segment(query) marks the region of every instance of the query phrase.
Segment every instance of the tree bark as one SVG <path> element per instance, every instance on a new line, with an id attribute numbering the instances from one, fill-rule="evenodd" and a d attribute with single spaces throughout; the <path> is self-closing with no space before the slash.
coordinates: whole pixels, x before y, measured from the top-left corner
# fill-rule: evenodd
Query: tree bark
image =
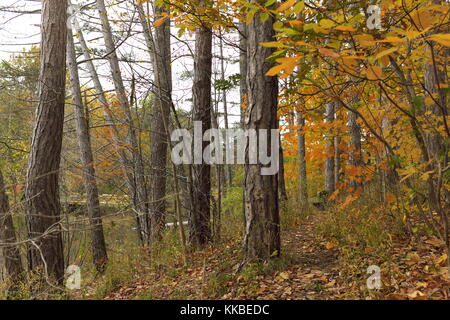
<path id="1" fill-rule="evenodd" d="M 202 137 L 206 130 L 211 129 L 211 86 L 212 64 L 212 31 L 210 27 L 202 26 L 196 30 L 196 39 L 194 65 L 193 104 L 192 121 L 201 121 L 202 125 Z M 200 248 L 210 241 L 211 237 L 210 216 L 211 186 L 211 166 L 202 162 L 201 164 L 194 164 L 192 167 L 192 178 L 193 182 L 192 189 L 193 197 L 192 210 L 189 223 L 190 227 L 189 240 L 192 247 L 196 248 Z M 203 140 L 201 153 L 209 143 Z"/>
<path id="2" fill-rule="evenodd" d="M 239 25 L 239 33 L 240 73 L 240 125 L 241 129 L 245 128 L 246 109 L 248 104 L 248 99 L 247 76 L 248 63 L 247 50 L 247 26 L 246 22 L 240 22 Z M 242 213 L 244 224 L 244 229 L 246 224 L 245 211 L 245 188 L 246 187 L 242 186 Z"/>
<path id="3" fill-rule="evenodd" d="M 325 151 L 326 155 L 325 166 L 325 190 L 329 197 L 335 190 L 335 174 L 334 170 L 335 166 L 334 159 L 334 139 L 332 136 L 332 131 L 331 127 L 325 138 Z M 334 110 L 335 106 L 335 102 L 333 101 L 327 104 L 325 114 L 326 120 L 331 126 L 333 123 L 335 114 Z"/>
<path id="4" fill-rule="evenodd" d="M 305 119 L 303 116 L 302 111 L 297 111 L 298 133 L 298 146 L 299 170 L 300 200 L 302 204 L 306 204 L 308 200 L 307 185 L 307 171 L 306 156 L 305 135 L 304 131 L 305 123 Z"/>
<path id="5" fill-rule="evenodd" d="M 341 161 L 341 151 L 340 146 L 341 140 L 340 131 L 336 129 L 336 134 L 334 138 L 334 161 L 335 159 L 334 172 L 335 188 L 337 188 L 337 185 L 340 179 Z M 338 112 L 338 107 L 335 111 L 335 119 L 336 121 L 340 120 L 340 118 Z"/>
<path id="6" fill-rule="evenodd" d="M 156 97 L 153 109 L 151 149 L 151 155 L 150 157 L 152 181 L 151 186 L 151 202 L 150 206 L 151 228 L 151 237 L 152 241 L 160 238 L 160 232 L 164 228 L 166 208 L 166 167 L 167 159 L 169 120 L 171 105 L 172 101 L 171 96 L 172 88 L 170 38 L 170 19 L 167 19 L 163 24 L 155 28 L 154 59 L 154 68 Z M 154 10 L 156 15 L 160 15 L 164 13 L 170 14 L 168 9 L 154 5 Z"/>
<path id="7" fill-rule="evenodd" d="M 281 136 L 280 134 L 279 149 L 279 162 L 280 160 L 279 167 L 278 180 L 280 196 L 282 200 L 286 201 L 288 198 L 287 194 L 285 181 L 284 166 L 284 159 L 283 150 L 281 142 Z"/>
<path id="8" fill-rule="evenodd" d="M 362 168 L 362 157 L 361 136 L 360 127 L 357 121 L 357 115 L 353 112 L 349 112 L 348 115 L 349 120 L 348 121 L 349 133 L 351 138 L 349 150 L 348 164 L 356 168 Z M 357 176 L 355 177 L 350 177 L 350 185 L 354 192 L 357 188 L 362 187 L 362 182 L 358 181 L 361 177 Z"/>
<path id="9" fill-rule="evenodd" d="M 265 260 L 280 254 L 280 231 L 278 186 L 277 175 L 261 175 L 261 164 L 245 164 L 245 212 L 246 222 L 244 239 L 245 263 L 261 260 Z M 273 129 L 277 128 L 278 81 L 276 77 L 269 77 L 265 75 L 272 65 L 267 59 L 274 52 L 273 48 L 262 47 L 259 43 L 273 41 L 275 33 L 272 26 L 274 21 L 272 17 L 262 22 L 258 13 L 249 25 L 247 30 L 248 38 L 248 68 L 247 77 L 248 99 L 248 107 L 246 119 L 246 129 Z M 269 132 L 268 137 L 268 146 L 272 143 Z M 247 159 L 249 147 L 247 142 Z M 260 144 L 258 135 L 258 146 Z"/>
<path id="10" fill-rule="evenodd" d="M 34 270 L 40 269 L 53 281 L 62 284 L 64 277 L 64 260 L 60 221 L 59 176 L 64 118 L 66 64 L 67 20 L 67 0 L 43 0 L 42 5 L 41 38 L 40 52 L 41 60 L 39 98 L 36 114 L 36 120 L 32 140 L 28 166 L 26 191 L 28 236 L 30 241 L 28 248 L 29 269 Z"/>
<path id="11" fill-rule="evenodd" d="M 94 162 L 88 125 L 85 115 L 84 110 L 80 86 L 79 76 L 76 58 L 76 54 L 72 30 L 68 28 L 67 63 L 69 68 L 70 82 L 74 111 L 76 122 L 76 127 L 78 142 L 80 150 L 80 156 L 83 168 L 83 178 L 86 194 L 88 216 L 90 220 L 90 225 L 93 261 L 98 271 L 102 271 L 108 259 L 102 221 L 98 190 L 95 171 Z"/>
<path id="12" fill-rule="evenodd" d="M 240 94 L 241 116 L 241 127 L 244 128 L 245 124 L 245 116 L 246 110 L 248 103 L 248 99 L 247 76 L 248 63 L 247 50 L 247 23 L 243 22 L 239 24 L 239 32 L 240 66 Z"/>

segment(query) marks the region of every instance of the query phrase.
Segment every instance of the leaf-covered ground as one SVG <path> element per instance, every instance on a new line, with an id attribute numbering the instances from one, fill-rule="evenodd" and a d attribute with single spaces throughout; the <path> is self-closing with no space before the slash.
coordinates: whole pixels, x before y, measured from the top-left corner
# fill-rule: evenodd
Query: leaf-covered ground
<path id="1" fill-rule="evenodd" d="M 179 265 L 168 268 L 164 267 L 145 272 L 128 284 L 108 295 L 106 299 L 118 300 L 123 299 L 348 299 L 449 299 L 449 284 L 446 266 L 446 256 L 443 251 L 441 242 L 436 237 L 418 237 L 413 242 L 395 238 L 387 250 L 388 261 L 383 261 L 378 257 L 373 255 L 371 247 L 356 254 L 354 258 L 349 259 L 348 253 L 344 256 L 339 244 L 318 235 L 317 226 L 321 219 L 320 214 L 308 218 L 299 225 L 284 233 L 283 246 L 283 258 L 271 262 L 265 265 L 250 266 L 241 273 L 236 273 L 241 257 L 241 243 L 235 240 L 224 243 L 221 247 L 209 248 L 203 252 L 190 254 L 188 266 Z M 382 277 L 382 287 L 378 290 L 368 290 L 366 283 L 369 276 L 366 272 L 368 266 L 376 263 L 380 266 Z"/>

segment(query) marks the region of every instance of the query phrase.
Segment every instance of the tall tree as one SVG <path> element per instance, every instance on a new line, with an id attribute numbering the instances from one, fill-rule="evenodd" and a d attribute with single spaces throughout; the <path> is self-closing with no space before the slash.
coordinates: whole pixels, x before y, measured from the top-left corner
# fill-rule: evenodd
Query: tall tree
<path id="1" fill-rule="evenodd" d="M 334 174 L 335 186 L 336 186 L 340 179 L 341 163 L 341 150 L 340 146 L 341 140 L 341 134 L 339 130 L 336 130 L 336 134 L 334 138 L 334 158 L 335 162 L 334 169 Z M 339 114 L 338 112 L 340 108 L 336 108 L 335 113 L 335 119 L 336 121 L 340 120 Z M 335 103 L 338 105 L 338 102 Z"/>
<path id="2" fill-rule="evenodd" d="M 279 144 L 279 164 L 278 181 L 280 197 L 283 200 L 288 200 L 287 192 L 286 188 L 285 179 L 284 160 L 283 149 L 281 139 L 281 135 L 280 133 Z"/>
<path id="3" fill-rule="evenodd" d="M 29 266 L 31 270 L 41 269 L 49 278 L 58 283 L 62 283 L 64 278 L 64 259 L 60 220 L 61 207 L 59 197 L 59 175 L 64 117 L 66 69 L 67 15 L 67 0 L 42 0 L 42 9 L 40 57 L 41 63 L 39 81 L 39 99 L 36 111 L 36 119 L 33 133 L 28 165 L 26 190 L 28 234 L 29 238 L 28 253 Z"/>
<path id="4" fill-rule="evenodd" d="M 96 0 L 97 8 L 99 13 L 104 41 L 108 56 L 107 56 L 116 93 L 122 111 L 125 116 L 125 121 L 127 128 L 127 142 L 129 146 L 132 159 L 136 192 L 134 201 L 137 209 L 140 222 L 141 236 L 144 244 L 148 244 L 150 237 L 150 222 L 148 208 L 148 192 L 144 174 L 144 167 L 141 153 L 140 153 L 129 102 L 123 81 L 122 75 L 114 41 L 112 31 L 104 1 L 105 0 Z"/>
<path id="5" fill-rule="evenodd" d="M 166 204 L 165 200 L 166 194 L 166 176 L 169 124 L 170 113 L 172 101 L 172 90 L 170 28 L 170 19 L 166 19 L 161 25 L 155 27 L 155 39 L 154 46 L 153 63 L 155 82 L 155 93 L 156 97 L 152 112 L 152 122 L 151 157 L 150 155 L 152 183 L 151 184 L 151 202 L 150 206 L 151 228 L 151 238 L 154 240 L 160 238 L 160 232 L 163 227 L 165 222 Z M 169 9 L 163 5 L 155 4 L 154 9 L 155 15 L 159 16 L 165 14 L 170 15 Z"/>
<path id="6" fill-rule="evenodd" d="M 139 214 L 136 186 L 134 175 L 130 158 L 124 147 L 125 143 L 119 133 L 115 120 L 114 120 L 110 106 L 93 61 L 93 58 L 82 31 L 78 29 L 76 36 L 77 37 L 86 62 L 87 68 L 93 83 L 97 96 L 97 98 L 103 109 L 104 119 L 111 130 L 110 130 L 112 137 L 112 143 L 120 163 L 127 187 L 128 194 L 132 200 L 136 215 L 136 220 L 137 230 L 141 243 L 144 244 L 144 232 L 147 221 L 145 216 Z"/>
<path id="7" fill-rule="evenodd" d="M 267 259 L 280 254 L 280 230 L 277 175 L 261 175 L 262 164 L 245 164 L 245 212 L 246 222 L 244 240 L 245 262 Z M 274 41 L 273 18 L 271 17 L 263 21 L 258 13 L 247 27 L 248 42 L 247 47 L 248 57 L 247 81 L 248 95 L 248 107 L 246 119 L 246 129 L 256 129 L 276 129 L 278 124 L 277 118 L 278 96 L 278 82 L 277 77 L 265 76 L 272 65 L 267 59 L 274 53 L 273 48 L 262 47 L 259 43 Z M 271 136 L 269 132 L 267 139 L 269 148 L 271 141 Z M 258 136 L 257 146 L 260 142 L 260 137 Z M 247 142 L 247 158 L 249 148 Z"/>
<path id="8" fill-rule="evenodd" d="M 93 261 L 99 271 L 103 270 L 108 258 L 107 257 L 106 245 L 104 236 L 99 197 L 94 164 L 94 157 L 92 151 L 90 135 L 87 120 L 85 115 L 81 92 L 74 40 L 71 27 L 68 31 L 67 56 L 67 62 L 69 70 L 72 99 L 76 123 L 76 128 L 83 172 L 83 179 L 86 192 L 87 206 L 87 211 L 90 221 L 91 239 L 92 243 L 91 248 L 93 256 Z"/>
<path id="9" fill-rule="evenodd" d="M 307 175 L 306 158 L 305 160 L 306 155 L 305 134 L 304 132 L 305 122 L 302 111 L 297 111 L 296 116 L 297 114 L 298 132 L 298 142 L 299 174 L 300 196 L 300 200 L 304 205 L 308 201 L 307 184 Z"/>
<path id="10" fill-rule="evenodd" d="M 332 128 L 330 127 L 326 136 L 325 137 L 325 151 L 326 155 L 325 166 L 325 190 L 330 196 L 335 190 L 335 177 L 334 146 L 334 139 L 332 136 Z M 332 102 L 327 103 L 325 107 L 325 116 L 326 122 L 332 125 L 334 121 L 335 114 L 334 109 L 335 111 L 335 101 L 330 101 Z"/>
<path id="11" fill-rule="evenodd" d="M 246 109 L 248 104 L 247 74 L 248 63 L 247 50 L 247 26 L 246 22 L 241 22 L 238 27 L 239 37 L 239 51 L 240 83 L 239 82 L 240 90 L 240 124 L 241 130 L 245 128 Z M 246 222 L 245 215 L 245 188 L 243 187 L 242 197 L 243 205 L 242 204 L 244 226 Z"/>
<path id="12" fill-rule="evenodd" d="M 357 115 L 353 112 L 348 112 L 348 124 L 350 137 L 348 161 L 349 165 L 356 168 L 362 168 L 362 157 L 361 140 L 361 136 L 360 127 L 357 121 Z M 351 181 L 350 182 L 350 186 L 355 190 L 363 185 L 359 180 L 358 182 L 359 175 L 354 177 L 350 177 Z"/>
<path id="13" fill-rule="evenodd" d="M 229 129 L 228 109 L 227 98 L 227 89 L 225 83 L 226 83 L 225 76 L 225 61 L 223 40 L 224 34 L 221 29 L 219 36 L 219 44 L 220 62 L 220 66 L 221 80 L 224 87 L 222 91 L 222 99 L 223 107 L 224 125 L 226 130 Z M 225 183 L 230 187 L 232 184 L 232 169 L 230 165 L 223 166 L 225 175 Z M 227 141 L 226 143 L 232 143 Z"/>
<path id="14" fill-rule="evenodd" d="M 212 31 L 210 26 L 205 21 L 197 29 L 195 37 L 194 78 L 192 92 L 193 90 L 193 105 L 192 120 L 202 122 L 201 141 L 205 132 L 211 128 L 211 87 L 212 65 Z M 192 177 L 193 183 L 192 198 L 193 200 L 190 221 L 190 228 L 189 241 L 194 248 L 201 248 L 211 239 L 210 214 L 211 188 L 211 166 L 203 162 L 202 159 L 195 159 L 192 168 Z M 202 150 L 194 150 L 194 154 L 197 153 L 202 154 L 202 152 L 209 143 L 204 140 L 200 145 Z M 200 147 L 194 145 L 194 149 Z"/>

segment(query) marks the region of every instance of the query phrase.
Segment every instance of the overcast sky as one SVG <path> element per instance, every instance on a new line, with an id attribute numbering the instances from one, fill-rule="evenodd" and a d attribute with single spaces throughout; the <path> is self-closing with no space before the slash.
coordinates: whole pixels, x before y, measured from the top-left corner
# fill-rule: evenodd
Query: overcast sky
<path id="1" fill-rule="evenodd" d="M 13 8 L 13 10 L 5 10 L 0 13 L 0 60 L 9 58 L 11 54 L 18 53 L 34 44 L 38 44 L 40 39 L 39 31 L 40 16 L 38 12 L 40 8 L 40 3 L 35 1 L 15 0 L 0 0 L 0 8 Z M 188 79 L 184 79 L 182 75 L 193 69 L 192 59 L 185 56 L 189 53 L 188 45 L 193 51 L 194 43 L 192 38 L 185 37 L 183 44 L 172 38 L 172 53 L 174 60 L 172 65 L 174 84 L 174 100 L 178 107 L 188 110 L 191 108 L 190 103 L 192 82 Z M 148 56 L 142 41 L 135 37 L 126 41 L 119 49 L 119 56 L 128 56 L 132 55 L 138 59 L 148 61 Z M 133 71 L 126 65 L 122 64 L 123 77 L 130 80 L 132 72 L 136 74 L 138 79 L 152 79 L 148 64 L 141 63 L 133 66 Z M 239 115 L 239 96 L 238 89 L 233 89 L 227 95 L 229 114 Z M 105 88 L 110 89 L 114 88 L 109 76 L 109 68 L 105 61 L 101 63 L 96 62 L 100 74 L 103 75 L 102 80 Z M 99 34 L 92 32 L 85 34 L 91 48 L 100 49 L 104 46 Z M 228 76 L 239 73 L 239 63 L 226 63 L 226 75 Z M 231 59 L 238 59 L 237 48 L 225 48 L 224 55 Z M 143 84 L 140 92 L 141 96 L 151 86 L 151 82 Z M 86 84 L 90 81 L 86 73 L 82 73 L 82 82 Z M 215 58 L 213 69 L 220 70 L 219 60 Z M 235 116 L 231 116 L 230 122 L 238 122 L 239 118 Z M 86 3 L 86 0 L 72 0 L 72 3 Z M 238 42 L 237 35 L 233 35 L 229 40 Z M 30 12 L 26 14 L 19 14 L 12 11 Z M 120 29 L 120 25 L 113 25 L 114 29 Z M 215 46 L 215 54 L 218 55 L 218 46 Z M 223 127 L 223 117 L 220 121 Z M 114 10 L 121 10 L 116 6 Z M 109 11 L 110 16 L 115 14 Z M 173 29 L 175 35 L 177 30 Z"/>

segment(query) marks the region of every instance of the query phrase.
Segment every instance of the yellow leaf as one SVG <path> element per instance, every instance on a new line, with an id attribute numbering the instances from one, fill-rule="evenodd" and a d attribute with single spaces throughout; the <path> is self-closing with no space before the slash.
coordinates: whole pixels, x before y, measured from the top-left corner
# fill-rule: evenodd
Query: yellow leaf
<path id="1" fill-rule="evenodd" d="M 362 34 L 360 35 L 355 35 L 354 38 L 359 42 L 362 47 L 368 47 L 374 44 L 375 44 L 375 42 L 373 36 L 369 34 Z"/>
<path id="2" fill-rule="evenodd" d="M 442 45 L 446 46 L 450 46 L 450 34 L 435 34 L 428 37 L 428 38 L 436 42 L 437 42 Z"/>
<path id="3" fill-rule="evenodd" d="M 299 2 L 294 6 L 294 13 L 298 15 L 303 9 L 304 9 L 305 5 L 303 0 Z"/>
<path id="4" fill-rule="evenodd" d="M 447 254 L 443 254 L 443 255 L 439 257 L 436 261 L 436 262 L 438 265 L 443 263 L 444 262 L 448 261 L 447 260 L 447 256 L 448 258 Z"/>
<path id="5" fill-rule="evenodd" d="M 379 80 L 383 78 L 383 73 L 381 68 L 377 66 L 372 66 L 368 68 L 367 67 L 366 72 L 367 78 L 370 80 Z"/>
<path id="6" fill-rule="evenodd" d="M 354 32 L 357 30 L 353 27 L 349 26 L 345 26 L 341 25 L 343 26 L 338 26 L 337 25 L 336 30 L 343 31 Z"/>
<path id="7" fill-rule="evenodd" d="M 322 19 L 321 21 L 320 19 L 319 26 L 324 28 L 327 29 L 332 27 L 336 25 L 335 24 L 332 20 L 328 19 Z"/>
<path id="8" fill-rule="evenodd" d="M 293 6 L 296 1 L 297 0 L 287 0 L 287 1 L 280 5 L 281 6 L 277 8 L 277 11 L 280 12 L 286 11 L 288 9 L 292 6 Z"/>
<path id="9" fill-rule="evenodd" d="M 332 242 L 327 242 L 325 245 L 326 249 L 330 250 L 331 249 L 335 248 L 337 246 Z"/>
<path id="10" fill-rule="evenodd" d="M 404 39 L 394 36 L 388 36 L 383 40 L 377 40 L 377 42 L 384 43 L 384 42 L 391 43 L 403 43 L 404 41 Z"/>
<path id="11" fill-rule="evenodd" d="M 271 76 L 280 75 L 280 78 L 287 78 L 293 71 L 297 64 L 299 57 L 295 56 L 297 57 L 288 57 L 280 58 L 276 60 L 279 65 L 277 65 L 271 68 L 266 74 L 266 76 Z"/>
<path id="12" fill-rule="evenodd" d="M 373 60 L 376 60 L 381 58 L 394 52 L 398 50 L 398 48 L 397 47 L 393 47 L 391 48 L 390 48 L 386 50 L 384 50 L 376 54 L 373 58 Z"/>
<path id="13" fill-rule="evenodd" d="M 432 171 L 428 171 L 424 173 L 420 176 L 420 180 L 425 181 L 427 181 L 429 177 L 430 174 L 434 172 L 434 170 L 430 170 Z"/>

